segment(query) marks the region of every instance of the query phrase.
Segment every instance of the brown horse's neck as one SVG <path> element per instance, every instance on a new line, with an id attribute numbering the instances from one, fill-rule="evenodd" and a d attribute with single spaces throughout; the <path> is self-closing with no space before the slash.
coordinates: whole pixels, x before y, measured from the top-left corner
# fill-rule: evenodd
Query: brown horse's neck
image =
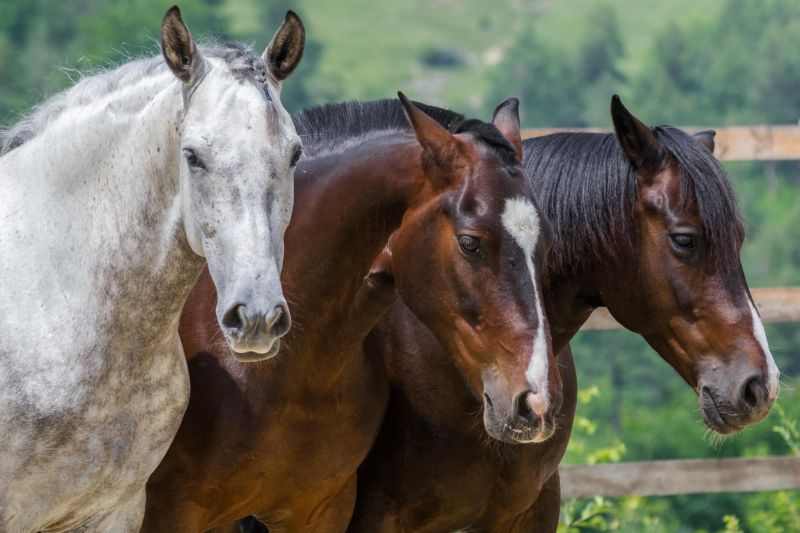
<path id="1" fill-rule="evenodd" d="M 295 184 L 295 212 L 286 235 L 286 253 L 283 284 L 295 323 L 288 341 L 288 348 L 293 351 L 319 345 L 352 347 L 360 343 L 395 298 L 394 287 L 390 280 L 377 284 L 364 281 L 372 264 L 385 247 L 390 235 L 400 225 L 405 212 L 421 192 L 420 148 L 416 142 L 388 142 L 384 140 L 367 143 L 338 155 L 330 155 L 304 163 L 297 170 Z"/>

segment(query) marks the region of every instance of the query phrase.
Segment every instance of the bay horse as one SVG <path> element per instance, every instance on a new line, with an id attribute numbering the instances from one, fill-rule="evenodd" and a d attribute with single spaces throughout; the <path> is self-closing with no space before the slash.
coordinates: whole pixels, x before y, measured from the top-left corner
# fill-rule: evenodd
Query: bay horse
<path id="1" fill-rule="evenodd" d="M 381 434 L 359 473 L 357 502 L 350 532 L 448 532 L 456 530 L 499 532 L 556 531 L 561 506 L 557 467 L 566 449 L 576 404 L 576 376 L 568 343 L 595 308 L 605 306 L 623 326 L 641 335 L 696 391 L 705 425 L 721 434 L 733 433 L 764 418 L 778 393 L 778 374 L 738 258 L 744 235 L 733 190 L 725 172 L 713 156 L 713 131 L 693 137 L 668 125 L 649 129 L 613 97 L 611 107 L 615 134 L 562 133 L 524 141 L 524 162 L 539 201 L 556 233 L 545 271 L 545 305 L 563 381 L 564 402 L 553 438 L 541 443 L 518 445 L 509 440 L 487 442 L 486 433 L 474 422 L 483 400 L 470 388 L 463 385 L 452 356 L 401 303 L 397 301 L 367 339 L 368 355 L 383 358 L 393 390 Z M 435 395 L 431 389 L 432 375 L 438 384 Z"/>
<path id="2" fill-rule="evenodd" d="M 254 514 L 273 532 L 341 532 L 348 525 L 356 492 L 356 472 L 377 436 L 389 394 L 381 360 L 367 356 L 362 346 L 366 336 L 397 297 L 454 354 L 467 382 L 487 400 L 482 424 L 490 434 L 537 442 L 552 435 L 561 386 L 540 298 L 540 273 L 550 240 L 550 228 L 533 201 L 533 191 L 521 165 L 521 142 L 516 100 L 501 103 L 491 125 L 477 120 L 460 120 L 444 128 L 400 94 L 400 101 L 352 102 L 307 110 L 295 119 L 308 157 L 298 166 L 294 214 L 287 233 L 283 282 L 296 324 L 279 356 L 266 364 L 244 365 L 230 357 L 210 314 L 216 298 L 210 278 L 203 276 L 189 298 L 181 322 L 181 334 L 189 362 L 192 390 L 189 408 L 174 443 L 148 484 L 144 531 L 202 531 Z M 433 388 L 438 376 L 429 376 Z"/>
<path id="3" fill-rule="evenodd" d="M 290 12 L 261 58 L 237 43 L 198 49 L 176 6 L 164 15 L 161 30 L 161 56 L 138 60 L 88 77 L 47 101 L 0 137 L 0 509 L 0 530 L 10 532 L 83 530 L 96 531 L 138 531 L 143 516 L 146 480 L 163 457 L 177 430 L 189 398 L 188 371 L 178 335 L 178 319 L 185 299 L 206 263 L 221 296 L 217 313 L 227 340 L 241 360 L 270 356 L 290 324 L 279 276 L 283 251 L 282 239 L 292 209 L 293 169 L 301 143 L 290 117 L 278 99 L 280 82 L 292 72 L 303 54 L 304 31 L 300 19 Z"/>

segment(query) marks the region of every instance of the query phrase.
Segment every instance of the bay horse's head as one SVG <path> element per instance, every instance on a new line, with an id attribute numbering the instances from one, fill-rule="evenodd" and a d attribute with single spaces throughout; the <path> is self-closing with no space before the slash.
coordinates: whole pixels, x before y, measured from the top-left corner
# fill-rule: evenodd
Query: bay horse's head
<path id="1" fill-rule="evenodd" d="M 554 417 L 561 404 L 561 381 L 550 340 L 549 327 L 544 314 L 540 287 L 542 266 L 551 243 L 551 229 L 536 204 L 531 187 L 521 163 L 521 143 L 517 101 L 511 98 L 498 106 L 491 125 L 475 120 L 464 121 L 450 133 L 400 94 L 403 107 L 422 150 L 419 200 L 407 210 L 400 227 L 393 233 L 374 270 L 390 271 L 401 297 L 414 314 L 423 321 L 456 360 L 477 399 L 483 402 L 483 422 L 491 437 L 512 443 L 544 441 L 554 433 Z"/>
<path id="2" fill-rule="evenodd" d="M 637 253 L 606 273 L 606 286 L 615 288 L 602 295 L 603 302 L 623 325 L 641 334 L 681 375 L 697 391 L 704 421 L 709 428 L 723 434 L 733 433 L 764 418 L 778 394 L 778 371 L 769 349 L 761 320 L 752 300 L 739 258 L 744 235 L 733 190 L 727 175 L 713 155 L 714 132 L 703 132 L 693 137 L 677 129 L 668 127 L 649 128 L 635 118 L 615 96 L 610 107 L 619 143 L 635 170 L 635 188 L 632 192 L 635 248 Z"/>
<path id="3" fill-rule="evenodd" d="M 301 20 L 291 11 L 261 57 L 238 44 L 198 49 L 175 6 L 165 14 L 161 30 L 162 53 L 168 67 L 180 81 L 183 103 L 180 121 L 181 151 L 180 158 L 181 204 L 175 209 L 182 220 L 190 246 L 195 253 L 205 257 L 218 293 L 217 316 L 224 334 L 237 357 L 243 360 L 263 359 L 277 353 L 280 339 L 290 328 L 290 317 L 280 282 L 283 253 L 283 237 L 293 207 L 293 175 L 302 145 L 291 119 L 279 100 L 281 81 L 288 77 L 301 59 L 305 34 Z"/>

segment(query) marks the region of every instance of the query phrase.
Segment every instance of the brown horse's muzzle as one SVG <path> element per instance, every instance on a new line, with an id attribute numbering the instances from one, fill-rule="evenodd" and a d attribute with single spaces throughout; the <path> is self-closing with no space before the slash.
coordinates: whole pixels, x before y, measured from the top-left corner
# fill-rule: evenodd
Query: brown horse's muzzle
<path id="1" fill-rule="evenodd" d="M 767 375 L 758 367 L 747 362 L 741 357 L 729 358 L 730 364 L 716 362 L 709 365 L 700 372 L 697 391 L 703 419 L 706 425 L 715 432 L 722 434 L 732 434 L 741 431 L 744 427 L 758 422 L 766 417 L 774 401 L 770 394 L 767 382 Z"/>
<path id="2" fill-rule="evenodd" d="M 485 429 L 490 436 L 500 441 L 513 444 L 534 443 L 544 442 L 552 436 L 555 431 L 555 419 L 561 407 L 562 399 L 561 393 L 546 395 L 541 391 L 535 392 L 528 388 L 513 395 L 500 377 L 484 381 L 484 409 L 483 418 Z"/>

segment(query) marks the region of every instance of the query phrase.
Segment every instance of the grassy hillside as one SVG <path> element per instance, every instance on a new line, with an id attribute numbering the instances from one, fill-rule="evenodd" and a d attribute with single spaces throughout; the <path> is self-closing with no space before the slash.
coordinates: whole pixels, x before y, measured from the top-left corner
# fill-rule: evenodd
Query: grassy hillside
<path id="1" fill-rule="evenodd" d="M 488 89 L 487 75 L 517 34 L 531 28 L 557 48 L 570 52 L 579 36 L 591 22 L 588 14 L 599 2 L 590 0 L 512 0 L 504 2 L 488 2 L 484 0 L 408 0 L 393 2 L 375 2 L 371 0 L 300 0 L 296 8 L 307 23 L 309 35 L 324 47 L 316 75 L 318 83 L 315 96 L 321 101 L 334 97 L 363 99 L 389 96 L 399 89 L 417 97 L 475 111 L 479 108 Z M 654 0 L 619 0 L 599 3 L 617 11 L 623 32 L 623 43 L 627 53 L 622 69 L 627 74 L 635 74 L 651 46 L 653 35 L 667 24 L 687 24 L 700 20 L 712 25 L 723 0 L 676 0 L 669 2 Z M 226 9 L 236 33 L 259 36 L 255 0 L 228 0 Z M 421 60 L 429 52 L 451 54 L 459 64 L 445 68 L 432 68 Z"/>

